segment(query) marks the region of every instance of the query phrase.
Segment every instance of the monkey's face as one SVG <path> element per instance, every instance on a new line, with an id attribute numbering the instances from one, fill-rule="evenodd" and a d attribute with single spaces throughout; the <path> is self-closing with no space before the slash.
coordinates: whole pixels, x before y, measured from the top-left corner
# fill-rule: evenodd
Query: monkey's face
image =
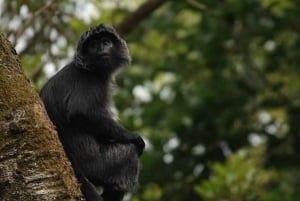
<path id="1" fill-rule="evenodd" d="M 88 55 L 93 55 L 101 57 L 109 57 L 112 53 L 112 52 L 116 45 L 113 43 L 115 43 L 115 39 L 114 39 L 109 35 L 103 34 L 98 37 L 100 38 L 91 39 L 90 41 L 86 42 L 87 44 L 85 48 Z"/>
<path id="2" fill-rule="evenodd" d="M 91 69 L 97 70 L 97 69 L 101 71 L 104 70 L 109 70 L 109 69 L 113 70 L 119 67 L 123 64 L 123 61 L 126 62 L 126 55 L 121 54 L 121 45 L 117 38 L 112 34 L 105 32 L 98 34 L 91 37 L 85 42 L 84 49 L 84 57 L 87 58 L 87 62 L 91 65 L 89 65 Z"/>
<path id="3" fill-rule="evenodd" d="M 80 62 L 81 68 L 91 71 L 97 71 L 101 73 L 112 72 L 124 65 L 130 63 L 130 58 L 128 49 L 125 41 L 121 39 L 114 29 L 101 25 L 94 29 L 87 32 L 83 34 L 79 42 L 75 59 L 76 59 Z"/>

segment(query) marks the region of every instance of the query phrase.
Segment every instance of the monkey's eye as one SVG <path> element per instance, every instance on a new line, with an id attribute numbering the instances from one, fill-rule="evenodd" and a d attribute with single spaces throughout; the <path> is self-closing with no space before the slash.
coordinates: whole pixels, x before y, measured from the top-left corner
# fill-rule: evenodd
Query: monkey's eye
<path id="1" fill-rule="evenodd" d="M 106 37 L 104 37 L 100 39 L 101 45 L 104 47 L 112 47 L 113 45 L 113 44 L 110 38 Z"/>
<path id="2" fill-rule="evenodd" d="M 98 41 L 97 40 L 93 40 L 89 42 L 87 48 L 89 49 L 87 49 L 89 53 L 96 53 L 98 50 Z"/>

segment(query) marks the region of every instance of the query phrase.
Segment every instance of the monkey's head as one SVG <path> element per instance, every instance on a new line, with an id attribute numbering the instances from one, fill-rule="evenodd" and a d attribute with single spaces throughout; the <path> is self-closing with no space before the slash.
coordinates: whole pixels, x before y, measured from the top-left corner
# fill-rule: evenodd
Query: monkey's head
<path id="1" fill-rule="evenodd" d="M 77 67 L 89 71 L 104 73 L 111 73 L 113 72 L 122 66 L 129 64 L 131 60 L 126 42 L 121 38 L 113 28 L 100 24 L 100 25 L 82 34 L 77 47 L 77 51 L 74 59 Z"/>

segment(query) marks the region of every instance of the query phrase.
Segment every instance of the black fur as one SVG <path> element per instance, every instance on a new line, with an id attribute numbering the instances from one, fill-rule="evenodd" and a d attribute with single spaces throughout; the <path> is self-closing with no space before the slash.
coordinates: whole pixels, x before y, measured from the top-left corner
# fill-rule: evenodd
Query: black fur
<path id="1" fill-rule="evenodd" d="M 66 66 L 47 82 L 41 92 L 41 96 L 49 116 L 57 128 L 59 136 L 68 157 L 71 162 L 81 186 L 82 191 L 87 201 L 118 201 L 122 200 L 125 193 L 130 190 L 137 184 L 138 176 L 138 158 L 142 153 L 145 145 L 141 137 L 137 134 L 128 131 L 119 125 L 113 119 L 111 109 L 111 96 L 113 79 L 113 75 L 116 70 L 125 65 L 130 63 L 130 58 L 128 49 L 126 44 L 112 28 L 100 24 L 99 26 L 84 33 L 80 38 L 74 60 Z"/>

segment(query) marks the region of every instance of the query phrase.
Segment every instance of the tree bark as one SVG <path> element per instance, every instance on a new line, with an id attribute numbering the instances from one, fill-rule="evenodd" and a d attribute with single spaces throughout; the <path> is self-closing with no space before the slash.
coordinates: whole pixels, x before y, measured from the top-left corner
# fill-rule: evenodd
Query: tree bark
<path id="1" fill-rule="evenodd" d="M 0 34 L 0 201 L 23 201 L 46 200 L 50 201 L 55 200 L 59 201 L 68 200 L 82 200 L 82 196 L 71 166 L 67 159 L 54 127 L 48 118 L 42 102 L 38 95 L 24 75 L 22 68 L 15 51 L 2 34 Z"/>

